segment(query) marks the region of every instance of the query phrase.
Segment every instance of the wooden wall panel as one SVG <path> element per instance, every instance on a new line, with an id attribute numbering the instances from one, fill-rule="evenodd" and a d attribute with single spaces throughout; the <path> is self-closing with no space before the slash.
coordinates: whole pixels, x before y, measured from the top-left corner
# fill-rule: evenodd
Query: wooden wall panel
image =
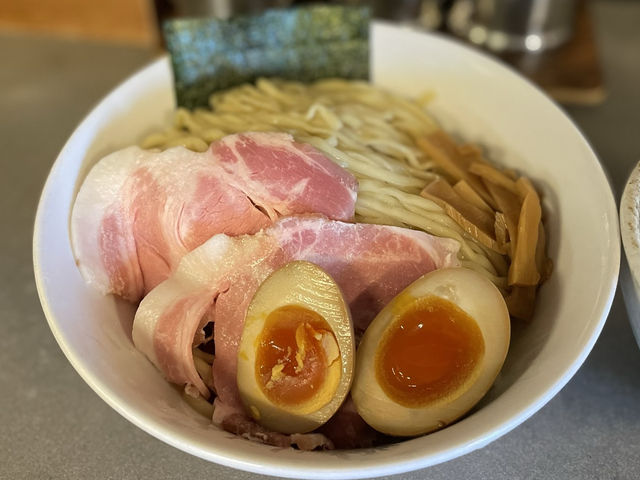
<path id="1" fill-rule="evenodd" d="M 0 0 L 0 31 L 22 31 L 69 36 L 125 43 L 151 45 L 157 43 L 157 30 L 152 0 Z"/>

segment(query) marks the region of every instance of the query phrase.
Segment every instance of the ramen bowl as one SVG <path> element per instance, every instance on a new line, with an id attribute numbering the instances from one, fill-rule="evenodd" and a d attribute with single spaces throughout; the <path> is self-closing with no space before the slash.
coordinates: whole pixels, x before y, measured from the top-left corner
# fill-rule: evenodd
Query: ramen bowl
<path id="1" fill-rule="evenodd" d="M 127 80 L 106 97 L 78 126 L 55 162 L 42 193 L 34 228 L 34 266 L 39 295 L 48 323 L 63 352 L 81 376 L 109 405 L 137 426 L 170 445 L 210 461 L 262 474 L 304 478 L 358 478 L 391 474 L 431 466 L 480 448 L 519 425 L 543 406 L 569 381 L 589 354 L 605 322 L 616 287 L 620 257 L 617 209 L 607 179 L 589 144 L 568 117 L 540 91 L 504 65 L 451 40 L 385 24 L 373 24 L 371 34 L 371 80 L 380 86 L 411 97 L 427 90 L 435 93 L 430 112 L 454 135 L 483 146 L 494 161 L 527 174 L 540 189 L 548 238 L 548 252 L 555 265 L 552 276 L 541 288 L 534 319 L 526 325 L 514 324 L 511 346 L 505 364 L 492 389 L 472 412 L 456 423 L 432 434 L 373 449 L 305 452 L 292 449 L 278 449 L 246 440 L 220 430 L 189 407 L 177 392 L 133 345 L 129 334 L 135 307 L 109 296 L 103 296 L 84 282 L 75 264 L 69 240 L 69 218 L 75 195 L 89 167 L 108 152 L 139 142 L 146 134 L 169 124 L 174 106 L 169 59 L 161 58 Z"/>
<path id="2" fill-rule="evenodd" d="M 622 265 L 621 278 L 621 287 L 630 323 L 637 342 L 640 346 L 640 161 L 633 169 L 627 180 L 620 202 L 620 225 L 622 242 L 625 254 L 625 260 Z"/>

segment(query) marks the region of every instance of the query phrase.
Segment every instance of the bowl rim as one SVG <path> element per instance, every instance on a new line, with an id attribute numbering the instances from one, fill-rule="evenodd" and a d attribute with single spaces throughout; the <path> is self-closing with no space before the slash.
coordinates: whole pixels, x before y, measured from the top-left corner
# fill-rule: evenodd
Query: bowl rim
<path id="1" fill-rule="evenodd" d="M 625 254 L 632 270 L 640 273 L 640 244 L 636 241 L 640 237 L 638 230 L 640 226 L 640 212 L 637 207 L 640 203 L 640 160 L 633 167 L 629 174 L 622 193 L 620 201 L 619 214 L 621 234 L 621 238 Z"/>
<path id="2" fill-rule="evenodd" d="M 640 320 L 633 318 L 632 309 L 634 304 L 640 302 L 640 179 L 640 160 L 633 167 L 627 179 L 620 199 L 619 212 L 620 232 L 625 258 L 621 274 L 621 284 L 623 296 L 626 304 L 630 323 L 637 343 L 640 347 Z"/>
<path id="3" fill-rule="evenodd" d="M 599 300 L 593 311 L 597 313 L 598 320 L 589 335 L 583 338 L 580 353 L 561 374 L 554 374 L 554 379 L 546 390 L 540 393 L 526 406 L 500 422 L 454 446 L 425 455 L 416 451 L 398 461 L 376 461 L 374 454 L 366 467 L 361 465 L 345 468 L 333 468 L 329 465 L 313 471 L 296 463 L 285 464 L 281 462 L 268 465 L 253 462 L 245 455 L 231 456 L 198 446 L 162 425 L 144 412 L 131 408 L 118 399 L 118 395 L 85 368 L 82 361 L 74 356 L 56 322 L 56 318 L 49 304 L 40 265 L 45 250 L 41 236 L 44 206 L 49 200 L 53 177 L 79 135 L 82 126 L 99 116 L 101 107 L 118 97 L 123 86 L 145 78 L 152 70 L 166 67 L 169 61 L 167 54 L 152 61 L 121 82 L 96 104 L 78 125 L 63 147 L 50 170 L 39 200 L 34 224 L 33 243 L 33 258 L 35 278 L 38 295 L 49 326 L 59 346 L 73 367 L 88 385 L 110 406 L 133 424 L 162 441 L 183 451 L 222 465 L 261 474 L 297 478 L 325 478 L 329 475 L 339 475 L 343 478 L 362 478 L 395 474 L 432 466 L 466 454 L 484 446 L 510 431 L 533 415 L 564 387 L 581 366 L 591 351 L 603 328 L 615 294 L 620 264 L 620 241 L 618 212 L 609 180 L 593 149 L 581 131 L 562 109 L 537 87 L 510 67 L 485 53 L 470 47 L 457 40 L 429 32 L 418 32 L 431 38 L 435 42 L 445 43 L 490 63 L 492 68 L 527 84 L 539 93 L 539 101 L 550 103 L 558 115 L 568 121 L 575 130 L 576 136 L 588 149 L 594 163 L 594 169 L 608 185 L 606 212 L 611 221 L 612 228 L 608 239 L 612 248 L 607 271 L 602 272 L 602 292 L 607 292 Z M 385 25 L 385 28 L 404 29 L 404 27 Z"/>

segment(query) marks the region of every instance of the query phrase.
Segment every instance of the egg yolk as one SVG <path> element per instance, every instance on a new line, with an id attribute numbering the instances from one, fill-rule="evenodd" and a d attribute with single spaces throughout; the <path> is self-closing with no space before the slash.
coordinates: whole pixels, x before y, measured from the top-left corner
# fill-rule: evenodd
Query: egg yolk
<path id="1" fill-rule="evenodd" d="M 452 302 L 435 296 L 429 296 L 417 300 L 398 316 L 387 331 L 379 345 L 375 360 L 376 378 L 383 391 L 398 404 L 412 408 L 423 407 L 442 398 L 448 397 L 472 377 L 484 354 L 484 338 L 475 320 Z"/>
<path id="2" fill-rule="evenodd" d="M 317 392 L 320 392 L 326 380 L 328 367 L 339 358 L 339 348 L 334 335 L 325 319 L 316 312 L 298 305 L 288 305 L 276 309 L 267 316 L 264 327 L 258 338 L 256 357 L 256 376 L 258 383 L 266 397 L 275 404 L 283 406 L 297 406 L 311 400 Z"/>

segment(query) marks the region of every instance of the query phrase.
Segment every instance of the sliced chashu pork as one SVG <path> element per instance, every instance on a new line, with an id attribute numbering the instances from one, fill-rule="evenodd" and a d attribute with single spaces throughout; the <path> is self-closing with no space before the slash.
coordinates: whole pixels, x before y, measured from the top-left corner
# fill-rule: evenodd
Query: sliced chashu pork
<path id="1" fill-rule="evenodd" d="M 352 220 L 358 184 L 353 176 L 312 146 L 295 142 L 290 135 L 279 133 L 246 133 L 228 136 L 212 144 L 207 152 L 198 153 L 179 147 L 160 152 L 146 151 L 134 146 L 111 154 L 95 164 L 80 188 L 71 216 L 71 238 L 76 261 L 85 279 L 105 293 L 113 293 L 135 302 L 170 275 L 184 255 L 218 233 L 233 235 L 254 233 L 269 225 L 280 216 L 301 213 L 320 213 L 337 220 Z"/>
<path id="2" fill-rule="evenodd" d="M 168 380 L 208 396 L 209 392 L 195 370 L 192 354 L 193 340 L 200 328 L 203 315 L 213 312 L 216 356 L 213 366 L 213 376 L 217 395 L 214 422 L 234 432 L 226 419 L 243 412 L 236 381 L 237 353 L 247 307 L 259 285 L 274 270 L 293 260 L 307 260 L 324 268 L 339 284 L 350 307 L 356 331 L 363 331 L 378 312 L 399 292 L 422 275 L 434 269 L 457 265 L 458 244 L 455 240 L 437 238 L 423 232 L 396 227 L 338 222 L 317 216 L 292 216 L 283 218 L 264 230 L 252 235 L 233 237 L 218 234 L 183 258 L 175 273 L 149 293 L 141 303 L 135 317 L 133 332 L 134 343 L 161 371 Z"/>

